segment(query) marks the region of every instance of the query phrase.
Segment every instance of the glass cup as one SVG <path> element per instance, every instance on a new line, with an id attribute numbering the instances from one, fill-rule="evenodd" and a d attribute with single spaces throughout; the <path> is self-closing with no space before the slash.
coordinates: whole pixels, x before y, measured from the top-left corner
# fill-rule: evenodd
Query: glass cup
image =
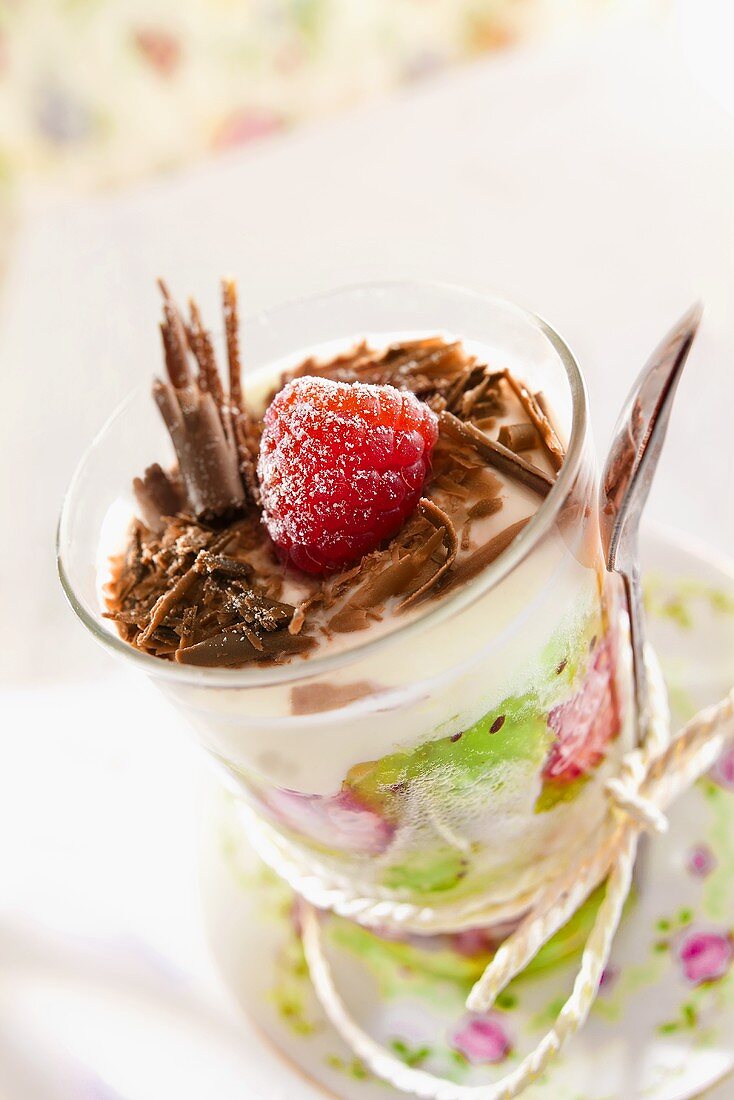
<path id="1" fill-rule="evenodd" d="M 439 333 L 456 338 L 496 369 L 507 367 L 546 398 L 568 453 L 555 485 L 535 515 L 499 558 L 468 584 L 374 636 L 355 634 L 346 648 L 277 666 L 228 669 L 194 668 L 156 659 L 124 643 L 101 613 L 108 554 L 120 551 L 134 506 L 130 479 L 148 463 L 174 456 L 148 389 L 133 394 L 107 423 L 82 460 L 64 502 L 58 537 L 59 570 L 64 589 L 76 613 L 100 643 L 147 673 L 175 705 L 243 799 L 274 829 L 299 866 L 366 898 L 440 909 L 456 904 L 492 912 L 499 922 L 520 914 L 540 888 L 597 839 L 608 807 L 601 788 L 632 744 L 629 641 L 620 588 L 604 568 L 597 522 L 597 479 L 583 378 L 569 349 L 544 321 L 507 303 L 465 290 L 435 285 L 391 283 L 349 288 L 285 305 L 251 319 L 243 327 L 248 371 L 294 365 L 309 355 L 342 352 L 364 337 L 378 349 L 395 340 Z"/>

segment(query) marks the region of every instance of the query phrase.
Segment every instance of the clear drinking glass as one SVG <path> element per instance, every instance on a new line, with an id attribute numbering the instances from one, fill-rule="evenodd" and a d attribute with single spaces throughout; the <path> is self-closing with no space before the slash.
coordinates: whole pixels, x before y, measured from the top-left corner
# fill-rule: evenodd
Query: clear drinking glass
<path id="1" fill-rule="evenodd" d="M 106 424 L 81 461 L 64 502 L 58 537 L 59 575 L 74 610 L 99 642 L 152 677 L 228 775 L 240 796 L 274 827 L 302 866 L 371 898 L 439 907 L 459 902 L 493 907 L 498 920 L 517 915 L 538 888 L 597 836 L 607 810 L 602 785 L 631 745 L 629 640 L 619 589 L 603 566 L 596 516 L 596 474 L 583 380 L 570 350 L 545 322 L 509 304 L 473 292 L 435 285 L 397 283 L 354 287 L 288 304 L 244 322 L 247 370 L 295 364 L 310 354 L 345 350 L 363 337 L 379 348 L 397 339 L 441 333 L 458 339 L 497 369 L 506 367 L 545 396 L 568 453 L 554 487 L 531 521 L 502 555 L 467 585 L 373 638 L 357 633 L 348 648 L 275 667 L 232 670 L 188 667 L 154 658 L 124 643 L 102 614 L 107 555 L 120 550 L 134 506 L 130 479 L 148 463 L 174 456 L 148 389 L 133 394 Z"/>

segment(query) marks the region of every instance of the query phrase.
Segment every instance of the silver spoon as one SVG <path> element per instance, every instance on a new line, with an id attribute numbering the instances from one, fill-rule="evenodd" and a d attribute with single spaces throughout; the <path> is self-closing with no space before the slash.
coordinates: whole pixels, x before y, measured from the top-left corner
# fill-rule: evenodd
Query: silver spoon
<path id="1" fill-rule="evenodd" d="M 645 626 L 639 567 L 639 524 L 661 453 L 676 389 L 701 319 L 703 305 L 696 303 L 658 345 L 632 387 L 616 425 L 611 446 L 602 474 L 599 506 L 601 534 L 607 569 L 620 575 L 624 584 L 629 610 L 637 725 L 637 743 L 642 744 L 648 732 L 650 717 L 648 683 L 644 660 Z"/>

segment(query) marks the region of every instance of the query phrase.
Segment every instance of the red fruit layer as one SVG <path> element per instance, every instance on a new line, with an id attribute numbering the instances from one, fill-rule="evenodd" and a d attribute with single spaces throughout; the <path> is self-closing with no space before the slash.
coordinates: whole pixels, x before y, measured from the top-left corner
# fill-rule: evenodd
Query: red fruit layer
<path id="1" fill-rule="evenodd" d="M 607 635 L 605 639 L 595 645 L 581 690 L 567 701 L 550 710 L 548 724 L 557 736 L 544 767 L 544 777 L 559 783 L 571 782 L 597 766 L 604 757 L 607 745 L 619 733 L 621 720 L 614 681 L 614 665 L 611 636 Z"/>

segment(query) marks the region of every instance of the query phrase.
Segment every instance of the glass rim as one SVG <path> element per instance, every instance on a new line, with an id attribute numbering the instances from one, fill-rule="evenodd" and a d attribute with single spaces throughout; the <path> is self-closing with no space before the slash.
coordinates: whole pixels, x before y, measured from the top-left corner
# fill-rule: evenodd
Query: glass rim
<path id="1" fill-rule="evenodd" d="M 232 689 L 262 688 L 306 680 L 350 664 L 367 654 L 412 636 L 417 631 L 438 625 L 457 614 L 470 603 L 484 595 L 512 572 L 527 556 L 554 524 L 561 506 L 575 480 L 583 453 L 588 423 L 588 397 L 585 382 L 575 357 L 561 336 L 543 318 L 499 296 L 449 283 L 426 280 L 381 280 L 340 286 L 323 292 L 296 297 L 242 319 L 242 327 L 270 325 L 280 312 L 344 294 L 414 288 L 449 292 L 491 304 L 515 315 L 546 337 L 564 369 L 570 387 L 572 407 L 571 431 L 564 461 L 552 488 L 528 523 L 498 558 L 453 594 L 387 632 L 334 653 L 298 659 L 267 667 L 252 665 L 239 668 L 196 667 L 163 660 L 136 649 L 117 634 L 103 627 L 99 615 L 92 612 L 76 591 L 65 565 L 62 543 L 71 516 L 70 505 L 82 474 L 107 432 L 141 393 L 146 383 L 133 388 L 111 412 L 81 455 L 64 495 L 56 530 L 56 561 L 61 586 L 72 609 L 98 643 L 132 662 L 153 678 L 200 687 L 224 687 Z"/>

